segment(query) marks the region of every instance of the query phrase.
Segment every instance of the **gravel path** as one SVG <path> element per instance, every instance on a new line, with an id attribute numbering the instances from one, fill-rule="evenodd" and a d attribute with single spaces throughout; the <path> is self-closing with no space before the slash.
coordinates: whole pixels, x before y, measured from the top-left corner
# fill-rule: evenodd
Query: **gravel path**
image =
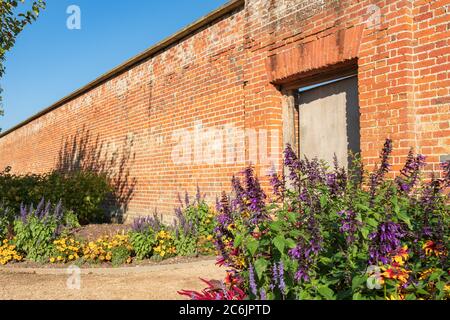
<path id="1" fill-rule="evenodd" d="M 69 276 L 66 269 L 58 269 L 0 268 L 0 300 L 32 299 L 45 300 L 104 300 L 108 299 L 119 300 L 135 299 L 140 300 L 166 300 L 185 299 L 177 294 L 177 290 L 188 289 L 200 290 L 205 287 L 199 278 L 223 280 L 225 273 L 225 269 L 215 266 L 215 260 L 200 260 L 187 263 L 126 268 L 81 269 L 80 284 L 80 289 L 69 289 L 67 283 Z"/>

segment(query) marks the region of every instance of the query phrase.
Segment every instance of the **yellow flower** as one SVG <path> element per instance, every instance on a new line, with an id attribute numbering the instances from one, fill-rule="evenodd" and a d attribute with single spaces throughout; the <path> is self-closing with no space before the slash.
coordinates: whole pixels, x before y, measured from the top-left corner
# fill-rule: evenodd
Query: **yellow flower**
<path id="1" fill-rule="evenodd" d="M 50 258 L 50 263 L 54 263 L 55 262 L 55 258 L 53 257 Z"/>

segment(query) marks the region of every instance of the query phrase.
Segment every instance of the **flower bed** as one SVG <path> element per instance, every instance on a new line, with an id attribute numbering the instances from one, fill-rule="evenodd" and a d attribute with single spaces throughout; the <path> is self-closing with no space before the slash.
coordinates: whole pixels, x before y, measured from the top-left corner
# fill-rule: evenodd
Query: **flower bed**
<path id="1" fill-rule="evenodd" d="M 100 236 L 94 239 L 87 239 L 75 235 L 82 233 L 74 213 L 63 208 L 61 203 L 55 206 L 42 200 L 36 208 L 32 206 L 22 206 L 19 218 L 8 209 L 0 209 L 0 241 L 3 241 L 0 250 L 0 262 L 3 266 L 8 263 L 26 261 L 41 263 L 60 264 L 74 263 L 79 265 L 86 264 L 100 264 L 118 266 L 146 259 L 157 261 L 175 257 L 184 257 L 215 254 L 214 246 L 211 241 L 215 225 L 215 214 L 206 204 L 203 198 L 198 194 L 195 200 L 190 204 L 187 195 L 185 202 L 177 211 L 177 217 L 173 225 L 165 225 L 157 215 L 137 218 L 127 232 L 119 234 Z"/>
<path id="2" fill-rule="evenodd" d="M 393 180 L 386 178 L 390 170 L 389 160 L 392 149 L 392 140 L 387 140 L 381 153 L 381 162 L 374 172 L 366 173 L 359 160 L 354 160 L 349 170 L 345 170 L 335 161 L 331 168 L 317 160 L 300 160 L 289 146 L 284 153 L 284 163 L 288 170 L 288 177 L 272 175 L 273 195 L 267 196 L 263 191 L 251 167 L 245 170 L 243 183 L 237 178 L 233 178 L 233 196 L 224 195 L 219 203 L 215 243 L 219 252 L 218 263 L 227 267 L 229 271 L 227 279 L 220 285 L 210 286 L 202 292 L 183 291 L 179 293 L 195 299 L 244 299 L 243 295 L 229 293 L 244 291 L 246 299 L 369 299 L 373 300 L 396 299 L 405 300 L 424 299 L 437 300 L 449 298 L 450 271 L 448 258 L 449 246 L 449 205 L 446 191 L 450 184 L 450 162 L 443 163 L 443 178 L 433 176 L 424 180 L 422 170 L 425 165 L 425 157 L 410 152 L 406 163 L 399 176 Z"/>

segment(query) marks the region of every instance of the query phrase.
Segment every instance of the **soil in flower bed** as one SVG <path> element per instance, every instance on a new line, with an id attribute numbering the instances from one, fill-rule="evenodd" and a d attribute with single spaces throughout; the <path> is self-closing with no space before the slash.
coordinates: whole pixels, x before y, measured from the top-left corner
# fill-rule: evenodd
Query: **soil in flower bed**
<path id="1" fill-rule="evenodd" d="M 103 236 L 108 236 L 112 237 L 118 234 L 127 233 L 131 229 L 131 225 L 119 224 L 92 224 L 88 225 L 72 230 L 71 234 L 77 238 L 81 238 L 87 241 L 94 241 Z"/>

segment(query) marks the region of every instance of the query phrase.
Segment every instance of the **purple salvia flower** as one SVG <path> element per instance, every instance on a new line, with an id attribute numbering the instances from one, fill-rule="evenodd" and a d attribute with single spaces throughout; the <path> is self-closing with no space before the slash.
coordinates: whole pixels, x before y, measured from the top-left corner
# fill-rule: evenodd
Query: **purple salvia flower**
<path id="1" fill-rule="evenodd" d="M 248 203 L 247 207 L 251 214 L 250 223 L 257 224 L 262 221 L 267 219 L 268 217 L 265 206 L 265 202 L 266 196 L 262 189 L 258 179 L 255 177 L 253 167 L 248 167 L 245 171 L 245 197 Z"/>
<path id="2" fill-rule="evenodd" d="M 302 239 L 297 245 L 296 247 L 292 249 L 288 252 L 290 257 L 299 261 L 299 266 L 295 276 L 296 281 L 309 281 L 309 271 L 314 262 L 314 257 L 313 255 L 315 250 L 311 249 L 310 244 L 308 244 Z"/>
<path id="3" fill-rule="evenodd" d="M 284 152 L 284 163 L 287 168 L 288 166 L 289 172 L 289 178 L 297 189 L 301 189 L 301 182 L 300 173 L 303 169 L 303 164 L 301 160 L 299 160 L 296 154 L 293 150 L 290 144 L 288 144 Z"/>
<path id="4" fill-rule="evenodd" d="M 260 291 L 260 300 L 264 301 L 267 300 L 267 296 L 266 292 L 264 288 L 261 288 Z"/>
<path id="5" fill-rule="evenodd" d="M 425 165 L 425 157 L 422 155 L 413 156 L 415 155 L 411 149 L 408 154 L 407 160 L 404 167 L 401 171 L 401 177 L 396 177 L 396 182 L 400 190 L 408 194 L 415 186 L 420 176 L 420 171 Z"/>
<path id="6" fill-rule="evenodd" d="M 337 177 L 335 173 L 329 173 L 331 174 L 327 174 L 326 181 L 326 183 L 329 189 L 330 189 L 330 193 L 335 196 L 336 195 L 338 194 L 339 190 L 339 186 L 337 181 Z"/>
<path id="7" fill-rule="evenodd" d="M 26 206 L 22 203 L 21 202 L 20 209 L 20 217 L 23 223 L 24 221 L 24 224 L 27 220 L 28 213 L 27 210 Z"/>
<path id="8" fill-rule="evenodd" d="M 250 265 L 249 268 L 249 283 L 250 289 L 254 296 L 258 296 L 258 289 L 255 281 L 255 277 L 254 270 L 252 265 Z"/>
<path id="9" fill-rule="evenodd" d="M 59 201 L 55 209 L 55 217 L 58 219 L 56 220 L 60 220 L 62 219 L 64 214 L 63 209 L 62 200 L 59 200 Z"/>
<path id="10" fill-rule="evenodd" d="M 43 197 L 40 202 L 38 204 L 35 211 L 35 216 L 39 217 L 37 218 L 42 218 L 44 214 L 44 210 L 45 200 Z"/>
<path id="11" fill-rule="evenodd" d="M 285 184 L 285 180 L 284 173 L 281 178 L 280 180 L 280 178 L 276 172 L 273 172 L 270 178 L 270 183 L 273 189 L 273 194 L 279 198 L 283 198 L 286 188 Z"/>
<path id="12" fill-rule="evenodd" d="M 286 290 L 286 286 L 284 276 L 284 265 L 282 261 L 280 261 L 278 267 L 278 277 L 279 281 L 278 282 L 279 288 L 282 294 L 284 295 Z"/>
<path id="13" fill-rule="evenodd" d="M 370 257 L 369 262 L 371 265 L 375 265 L 380 261 L 384 264 L 388 263 L 388 258 L 390 254 L 397 251 L 401 246 L 401 240 L 405 235 L 405 234 L 400 224 L 393 222 L 389 221 L 380 224 L 377 231 L 369 235 L 369 238 L 372 242 L 369 248 L 369 255 Z"/>
<path id="14" fill-rule="evenodd" d="M 272 268 L 272 291 L 279 283 L 279 281 L 278 268 L 276 264 L 274 264 Z"/>
<path id="15" fill-rule="evenodd" d="M 325 184 L 326 182 L 326 174 L 324 166 L 321 164 L 317 158 L 310 160 L 306 158 L 305 160 L 306 172 L 305 172 L 308 178 L 309 183 L 313 185 L 321 184 Z"/>
<path id="16" fill-rule="evenodd" d="M 200 188 L 197 184 L 196 200 L 199 205 L 202 200 L 203 200 L 202 197 L 200 190 Z"/>
<path id="17" fill-rule="evenodd" d="M 386 139 L 384 146 L 380 155 L 381 162 L 380 167 L 373 172 L 370 177 L 370 188 L 371 204 L 372 206 L 375 197 L 377 188 L 384 180 L 385 175 L 389 172 L 391 166 L 389 163 L 389 158 L 392 152 L 393 148 L 393 143 L 391 139 Z"/>
<path id="18" fill-rule="evenodd" d="M 186 190 L 185 195 L 185 203 L 186 207 L 189 207 L 190 205 L 190 201 L 188 192 Z"/>
<path id="19" fill-rule="evenodd" d="M 344 210 L 337 213 L 341 217 L 341 221 L 340 232 L 345 233 L 347 234 L 346 239 L 347 244 L 349 245 L 353 243 L 356 239 L 355 238 L 356 233 L 357 235 L 358 228 L 362 225 L 360 221 L 356 220 L 356 213 L 350 210 Z"/>
<path id="20" fill-rule="evenodd" d="M 246 206 L 244 199 L 245 195 L 245 191 L 241 184 L 240 179 L 234 176 L 233 175 L 232 181 L 232 185 L 234 193 L 235 199 L 232 201 L 232 205 L 237 211 L 242 212 L 245 210 Z"/>
<path id="21" fill-rule="evenodd" d="M 228 253 L 227 248 L 223 241 L 223 238 L 228 238 L 232 239 L 232 235 L 229 230 L 228 227 L 232 224 L 233 220 L 231 214 L 230 202 L 225 192 L 223 192 L 221 201 L 217 203 L 217 209 L 219 213 L 216 219 L 218 223 L 214 230 L 215 238 L 215 244 L 216 248 L 219 253 L 219 260 L 223 260 L 223 263 L 227 266 L 232 266 L 233 262 L 231 261 Z"/>
<path id="22" fill-rule="evenodd" d="M 151 228 L 157 232 L 161 230 L 163 226 L 161 219 L 158 216 L 155 212 L 153 216 L 138 217 L 133 220 L 132 226 L 132 230 L 138 232 L 143 232 Z"/>

